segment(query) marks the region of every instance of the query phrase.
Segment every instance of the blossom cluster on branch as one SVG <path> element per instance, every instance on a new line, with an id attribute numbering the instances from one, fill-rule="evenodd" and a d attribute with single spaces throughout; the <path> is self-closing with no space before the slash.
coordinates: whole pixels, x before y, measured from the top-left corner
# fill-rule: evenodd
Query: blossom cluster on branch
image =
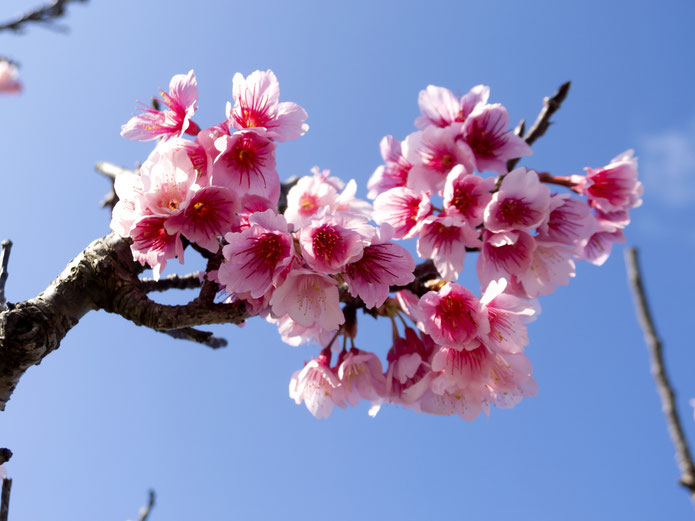
<path id="1" fill-rule="evenodd" d="M 394 403 L 416 411 L 474 419 L 493 405 L 507 409 L 538 390 L 524 349 L 529 343 L 526 324 L 541 312 L 537 300 L 573 278 L 577 259 L 601 265 L 609 255 L 612 243 L 624 241 L 623 229 L 629 222 L 628 211 L 641 203 L 642 184 L 637 180 L 637 162 L 630 151 L 617 157 L 606 166 L 570 176 L 555 176 L 521 167 L 507 172 L 508 161 L 531 155 L 529 143 L 509 129 L 509 116 L 503 105 L 488 103 L 489 87 L 478 85 L 461 98 L 442 87 L 429 86 L 420 93 L 417 130 L 401 141 L 387 135 L 380 144 L 384 163 L 376 169 L 367 186 L 371 204 L 356 197 L 357 183 L 343 181 L 318 168 L 296 182 L 279 209 L 281 190 L 275 155 L 276 143 L 298 139 L 308 130 L 306 111 L 294 103 L 280 101 L 278 80 L 270 70 L 235 76 L 224 122 L 204 129 L 193 121 L 198 95 L 194 72 L 173 76 L 168 91 L 161 94 L 165 110 L 142 105 L 141 112 L 123 126 L 122 135 L 133 140 L 159 140 L 138 172 L 118 175 L 114 186 L 119 199 L 113 211 L 112 230 L 131 239 L 134 259 L 152 268 L 157 279 L 171 258 L 184 263 L 184 247 L 189 244 L 214 262 L 203 277 L 229 302 L 243 302 L 249 312 L 276 324 L 283 340 L 292 346 L 315 341 L 322 351 L 291 377 L 289 396 L 319 417 L 327 417 L 335 406 L 354 406 L 363 399 L 372 403 L 371 415 L 384 403 Z M 389 319 L 393 338 L 385 370 L 378 355 L 355 347 L 358 310 Z M 470 254 L 474 254 L 480 287 L 474 292 L 457 283 Z M 417 255 L 432 262 L 417 265 L 409 251 L 395 241 L 417 239 Z M 550 185 L 564 189 L 552 194 Z"/>

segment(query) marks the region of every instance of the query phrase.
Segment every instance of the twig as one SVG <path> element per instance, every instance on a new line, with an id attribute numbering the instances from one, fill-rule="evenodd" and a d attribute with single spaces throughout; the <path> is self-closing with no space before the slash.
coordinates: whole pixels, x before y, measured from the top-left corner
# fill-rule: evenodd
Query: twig
<path id="1" fill-rule="evenodd" d="M 162 292 L 171 289 L 191 289 L 200 288 L 203 283 L 200 277 L 200 273 L 196 272 L 181 276 L 174 274 L 156 280 L 148 278 L 144 278 L 140 279 L 144 291 L 148 293 L 153 292 Z"/>
<path id="2" fill-rule="evenodd" d="M 8 521 L 9 508 L 11 487 L 12 485 L 12 479 L 4 478 L 2 481 L 2 490 L 0 500 L 0 521 Z"/>
<path id="3" fill-rule="evenodd" d="M 8 276 L 8 264 L 12 246 L 12 242 L 9 240 L 5 240 L 0 243 L 0 312 L 6 309 L 5 287 Z"/>
<path id="4" fill-rule="evenodd" d="M 154 490 L 150 490 L 149 493 L 148 503 L 140 509 L 139 514 L 138 521 L 147 521 L 151 511 L 154 506 L 155 502 L 155 494 Z"/>
<path id="5" fill-rule="evenodd" d="M 18 32 L 24 29 L 24 25 L 34 22 L 43 23 L 45 27 L 64 32 L 68 30 L 64 27 L 59 25 L 55 25 L 55 19 L 59 18 L 65 15 L 66 10 L 65 6 L 69 3 L 78 1 L 83 3 L 88 0 L 54 0 L 51 4 L 38 8 L 28 12 L 14 20 L 5 23 L 0 25 L 0 31 L 7 30 Z"/>
<path id="6" fill-rule="evenodd" d="M 663 346 L 656 330 L 643 283 L 638 257 L 638 251 L 634 248 L 627 248 L 625 252 L 625 258 L 628 274 L 628 280 L 634 296 L 635 306 L 638 318 L 650 356 L 651 371 L 655 381 L 662 405 L 662 410 L 665 416 L 669 433 L 674 446 L 676 459 L 681 473 L 680 484 L 690 491 L 691 499 L 695 506 L 695 465 L 686 439 L 683 431 L 676 405 L 675 393 L 667 374 L 663 357 Z"/>
<path id="7" fill-rule="evenodd" d="M 169 330 L 161 330 L 161 332 L 176 339 L 188 340 L 202 344 L 214 349 L 222 348 L 227 346 L 227 340 L 220 337 L 216 337 L 210 332 L 203 331 L 190 327 L 186 328 Z"/>
<path id="8" fill-rule="evenodd" d="M 4 464 L 10 460 L 13 454 L 11 450 L 6 448 L 0 448 L 0 465 Z"/>
<path id="9" fill-rule="evenodd" d="M 528 145 L 532 145 L 537 139 L 544 135 L 551 124 L 550 120 L 553 114 L 558 110 L 567 96 L 571 83 L 568 81 L 560 86 L 557 92 L 551 97 L 545 97 L 543 107 L 533 125 L 525 135 L 524 139 Z M 507 166 L 508 172 L 513 169 L 520 159 L 516 158 L 508 161 Z"/>
<path id="10" fill-rule="evenodd" d="M 124 168 L 109 162 L 100 162 L 95 165 L 95 170 L 111 180 L 111 190 L 103 199 L 100 204 L 102 208 L 109 207 L 112 211 L 118 201 L 118 197 L 115 191 L 115 181 L 117 176 L 126 173 L 134 174 L 135 172 Z"/>

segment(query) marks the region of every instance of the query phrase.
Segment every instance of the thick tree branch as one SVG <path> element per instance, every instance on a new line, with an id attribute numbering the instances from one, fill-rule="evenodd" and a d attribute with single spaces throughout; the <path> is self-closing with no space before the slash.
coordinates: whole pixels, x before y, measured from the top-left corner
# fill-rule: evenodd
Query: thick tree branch
<path id="1" fill-rule="evenodd" d="M 560 108 L 568 93 L 571 83 L 568 81 L 560 86 L 557 92 L 551 97 L 544 97 L 543 107 L 533 125 L 524 136 L 524 140 L 531 146 L 537 139 L 544 135 L 551 124 L 551 117 Z M 511 172 L 520 159 L 518 158 L 507 161 L 507 170 Z M 515 130 L 520 136 L 523 131 L 523 121 Z"/>
<path id="2" fill-rule="evenodd" d="M 89 311 L 99 309 L 118 314 L 135 323 L 160 331 L 166 331 L 171 336 L 196 341 L 212 347 L 220 347 L 223 341 L 205 332 L 189 329 L 200 325 L 222 323 L 240 323 L 248 317 L 244 302 L 225 304 L 216 303 L 205 294 L 184 305 L 166 305 L 157 303 L 149 299 L 139 277 L 144 268 L 133 260 L 129 240 L 111 234 L 95 241 L 70 262 L 63 272 L 38 297 L 13 305 L 0 314 L 0 410 L 4 410 L 5 406 L 21 377 L 28 368 L 39 363 L 50 353 L 56 349 L 69 330 Z"/>
<path id="3" fill-rule="evenodd" d="M 634 297 L 636 311 L 649 353 L 651 369 L 662 404 L 662 410 L 665 416 L 669 433 L 675 449 L 676 459 L 681 473 L 680 482 L 690 493 L 691 499 L 695 505 L 695 466 L 681 423 L 676 404 L 675 393 L 666 371 L 663 355 L 663 345 L 657 333 L 643 283 L 638 256 L 638 251 L 634 248 L 627 248 L 625 252 L 625 258 L 628 274 L 628 278 Z"/>
<path id="4" fill-rule="evenodd" d="M 8 276 L 8 265 L 12 246 L 12 242 L 8 240 L 5 240 L 0 243 L 0 312 L 6 309 L 6 304 L 5 287 Z"/>
<path id="5" fill-rule="evenodd" d="M 32 23 L 42 23 L 46 27 L 61 31 L 66 31 L 65 27 L 55 24 L 55 20 L 65 15 L 67 3 L 76 2 L 85 2 L 88 0 L 54 0 L 51 4 L 40 7 L 26 13 L 13 20 L 0 25 L 0 31 L 9 30 L 16 32 L 23 30 L 25 25 Z"/>
<path id="6" fill-rule="evenodd" d="M 13 454 L 11 450 L 6 448 L 0 448 L 0 465 L 2 465 L 10 460 Z"/>

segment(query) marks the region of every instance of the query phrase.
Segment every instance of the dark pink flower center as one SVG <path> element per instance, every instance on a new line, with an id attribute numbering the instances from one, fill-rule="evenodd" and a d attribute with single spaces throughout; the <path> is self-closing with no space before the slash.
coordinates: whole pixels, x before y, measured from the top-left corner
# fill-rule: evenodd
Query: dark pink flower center
<path id="1" fill-rule="evenodd" d="M 451 329 L 457 333 L 461 328 L 468 332 L 477 330 L 477 324 L 471 310 L 471 302 L 464 297 L 450 294 L 440 300 L 437 310 L 437 314 L 441 320 L 443 328 Z"/>
<path id="2" fill-rule="evenodd" d="M 328 262 L 338 259 L 344 253 L 345 247 L 345 238 L 332 226 L 325 224 L 315 230 L 312 239 L 313 253 L 316 258 Z"/>
<path id="3" fill-rule="evenodd" d="M 499 217 L 502 222 L 509 224 L 523 223 L 529 216 L 530 211 L 527 205 L 522 201 L 515 199 L 506 199 L 499 205 Z"/>
<path id="4" fill-rule="evenodd" d="M 389 252 L 387 244 L 377 244 L 368 246 L 364 250 L 362 258 L 356 262 L 348 265 L 346 268 L 347 275 L 352 278 L 359 278 L 368 283 L 377 283 L 381 281 L 380 277 L 387 274 L 394 278 L 395 274 L 389 269 L 389 265 L 397 256 Z"/>
<path id="5" fill-rule="evenodd" d="M 249 268 L 271 274 L 273 274 L 278 263 L 289 254 L 289 248 L 287 244 L 282 241 L 281 237 L 277 234 L 268 232 L 254 239 L 253 244 L 248 248 L 236 254 L 239 255 L 245 254 L 249 259 L 244 265 L 244 268 Z"/>

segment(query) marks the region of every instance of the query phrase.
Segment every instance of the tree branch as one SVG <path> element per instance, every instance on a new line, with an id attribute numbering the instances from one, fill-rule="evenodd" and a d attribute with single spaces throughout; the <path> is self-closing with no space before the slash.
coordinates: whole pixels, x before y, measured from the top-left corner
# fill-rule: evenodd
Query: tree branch
<path id="1" fill-rule="evenodd" d="M 147 293 L 156 292 L 162 292 L 171 289 L 181 289 L 179 290 L 200 288 L 203 284 L 199 272 L 196 272 L 181 276 L 174 274 L 156 280 L 148 278 L 144 278 L 140 279 L 143 290 Z"/>
<path id="2" fill-rule="evenodd" d="M 0 25 L 0 31 L 9 30 L 16 32 L 23 30 L 26 24 L 37 22 L 45 24 L 46 27 L 56 30 L 65 32 L 66 28 L 55 24 L 55 20 L 65 15 L 66 11 L 66 5 L 72 2 L 85 2 L 88 0 L 54 0 L 51 4 L 32 10 L 13 20 Z"/>
<path id="3" fill-rule="evenodd" d="M 140 509 L 139 514 L 138 521 L 147 521 L 148 518 L 155 503 L 155 494 L 154 490 L 150 490 L 148 496 L 148 503 Z"/>
<path id="4" fill-rule="evenodd" d="M 2 480 L 2 489 L 0 499 L 0 521 L 8 521 L 9 508 L 11 488 L 12 484 L 12 479 L 4 478 Z"/>
<path id="5" fill-rule="evenodd" d="M 187 340 L 202 344 L 214 349 L 225 347 L 228 345 L 227 340 L 221 337 L 216 337 L 210 332 L 203 331 L 193 328 L 183 328 L 179 329 L 160 331 L 173 338 Z"/>
<path id="6" fill-rule="evenodd" d="M 628 280 L 632 290 L 638 319 L 644 335 L 645 342 L 649 352 L 651 369 L 662 404 L 662 410 L 665 416 L 669 433 L 675 449 L 676 459 L 681 473 L 680 484 L 689 490 L 691 498 L 695 506 L 695 466 L 682 426 L 676 405 L 675 393 L 666 371 L 663 355 L 663 346 L 656 330 L 643 283 L 638 256 L 638 251 L 634 248 L 626 248 L 625 253 L 625 258 L 628 274 Z"/>
<path id="7" fill-rule="evenodd" d="M 0 465 L 2 465 L 10 460 L 13 454 L 11 450 L 6 448 L 0 448 Z"/>
<path id="8" fill-rule="evenodd" d="M 560 86 L 557 92 L 551 97 L 545 97 L 542 108 L 536 120 L 524 137 L 524 139 L 528 145 L 532 145 L 537 139 L 543 136 L 552 123 L 550 120 L 553 114 L 559 110 L 569 91 L 571 83 L 568 81 Z M 507 170 L 511 172 L 520 159 L 520 158 L 507 161 Z M 523 121 L 517 129 L 520 131 L 517 135 L 521 135 L 523 131 Z"/>
<path id="9" fill-rule="evenodd" d="M 7 308 L 6 304 L 5 287 L 8 276 L 8 264 L 12 246 L 12 242 L 8 240 L 5 240 L 0 243 L 0 312 Z"/>

